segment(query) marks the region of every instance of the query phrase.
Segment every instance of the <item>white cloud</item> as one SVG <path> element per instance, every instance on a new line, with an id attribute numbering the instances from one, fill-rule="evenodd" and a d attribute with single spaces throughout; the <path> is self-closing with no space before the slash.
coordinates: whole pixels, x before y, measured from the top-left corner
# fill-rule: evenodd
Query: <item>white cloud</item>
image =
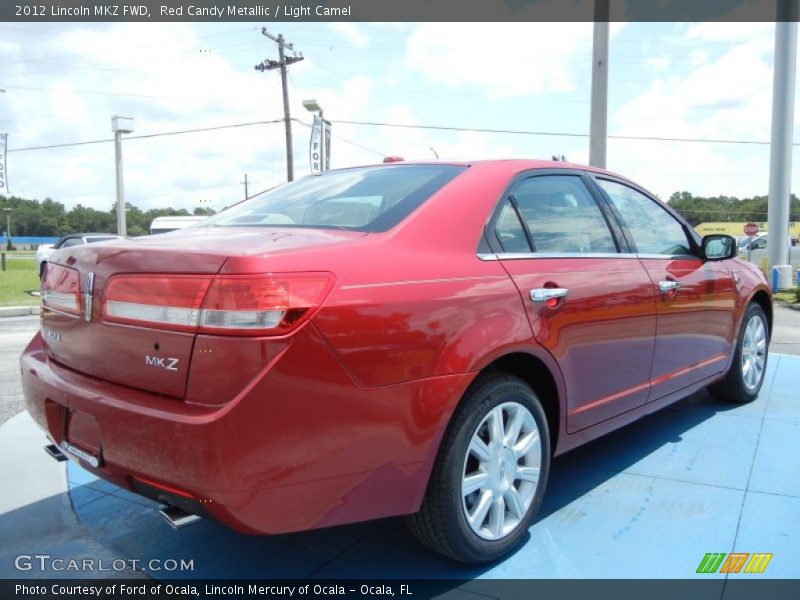
<path id="1" fill-rule="evenodd" d="M 576 76 L 589 71 L 590 61 L 585 58 L 591 54 L 592 27 L 590 23 L 428 23 L 420 26 L 409 36 L 407 44 L 406 67 L 412 71 L 418 71 L 430 82 L 455 87 L 466 85 L 477 86 L 491 97 L 512 97 L 548 92 L 564 92 L 574 89 Z"/>
<path id="2" fill-rule="evenodd" d="M 370 36 L 357 27 L 354 23 L 346 22 L 335 22 L 330 24 L 330 27 L 332 31 L 340 36 L 349 43 L 358 48 L 363 48 L 367 46 L 370 40 Z"/>
<path id="3" fill-rule="evenodd" d="M 624 102 L 611 116 L 610 132 L 621 135 L 767 141 L 770 137 L 772 80 L 771 47 L 772 26 L 767 24 L 705 23 L 688 27 L 683 37 L 673 40 L 676 46 L 666 47 L 665 52 L 685 53 L 688 45 L 690 62 L 695 67 L 686 72 L 666 72 L 651 79 L 645 92 Z M 767 193 L 769 146 L 736 146 L 719 144 L 613 141 L 609 143 L 610 168 L 616 168 L 652 187 L 661 195 L 667 196 L 673 191 L 686 189 L 696 194 L 725 194 L 741 196 Z"/>

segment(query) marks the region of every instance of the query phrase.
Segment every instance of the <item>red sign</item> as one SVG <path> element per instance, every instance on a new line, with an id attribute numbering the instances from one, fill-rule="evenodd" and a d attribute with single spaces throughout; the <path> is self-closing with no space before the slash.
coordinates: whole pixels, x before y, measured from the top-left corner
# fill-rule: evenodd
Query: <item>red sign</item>
<path id="1" fill-rule="evenodd" d="M 759 228 L 758 224 L 750 222 L 744 225 L 744 231 L 745 235 L 749 236 L 753 236 L 759 233 Z"/>

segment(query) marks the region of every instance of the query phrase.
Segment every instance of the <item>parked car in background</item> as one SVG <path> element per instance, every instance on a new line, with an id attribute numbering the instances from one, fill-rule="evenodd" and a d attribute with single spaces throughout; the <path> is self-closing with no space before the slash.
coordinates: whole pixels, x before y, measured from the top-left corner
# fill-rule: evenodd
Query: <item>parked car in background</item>
<path id="1" fill-rule="evenodd" d="M 768 233 L 761 233 L 751 238 L 747 237 L 740 239 L 738 243 L 740 255 L 744 258 L 755 264 L 760 264 L 761 260 L 767 256 Z M 787 253 L 790 265 L 800 265 L 800 246 L 795 245 L 790 235 L 787 233 L 786 240 Z"/>
<path id="2" fill-rule="evenodd" d="M 150 234 L 160 234 L 182 229 L 197 224 L 208 217 L 203 216 L 166 216 L 162 217 L 157 217 L 151 222 L 150 229 Z"/>
<path id="3" fill-rule="evenodd" d="M 55 251 L 62 248 L 66 248 L 78 245 L 89 244 L 113 240 L 122 238 L 118 235 L 101 233 L 77 233 L 61 237 L 55 244 L 42 244 L 37 248 L 36 259 L 40 279 L 43 277 L 44 270 L 52 255 Z"/>
<path id="4" fill-rule="evenodd" d="M 176 527 L 195 516 L 211 517 L 240 532 L 278 534 L 404 514 L 420 542 L 453 559 L 474 564 L 492 561 L 512 551 L 522 541 L 542 502 L 552 458 L 708 387 L 719 400 L 745 404 L 758 396 L 766 369 L 773 310 L 770 290 L 760 269 L 737 258 L 734 238 L 724 235 L 699 236 L 675 211 L 626 178 L 598 169 L 550 161 L 498 160 L 473 162 L 396 163 L 323 172 L 278 187 L 181 232 L 64 249 L 48 269 L 42 288 L 42 327 L 20 357 L 26 408 L 52 440 L 51 454 L 62 453 L 104 479 L 167 505 L 164 515 Z"/>

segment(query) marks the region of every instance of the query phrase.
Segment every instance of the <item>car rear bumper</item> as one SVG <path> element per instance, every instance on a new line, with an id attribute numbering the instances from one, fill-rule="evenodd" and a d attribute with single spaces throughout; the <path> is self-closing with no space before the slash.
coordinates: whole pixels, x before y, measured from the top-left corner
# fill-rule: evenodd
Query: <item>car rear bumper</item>
<path id="1" fill-rule="evenodd" d="M 248 533 L 283 533 L 414 512 L 419 507 L 439 441 L 455 404 L 474 374 L 454 375 L 368 389 L 356 387 L 312 325 L 301 329 L 280 359 L 268 365 L 237 397 L 219 407 L 197 405 L 92 378 L 58 365 L 47 357 L 40 333 L 33 339 L 20 358 L 25 401 L 29 412 L 57 445 L 67 441 L 100 458 L 97 468 L 78 458 L 83 467 L 120 486 L 218 520 L 236 530 Z"/>

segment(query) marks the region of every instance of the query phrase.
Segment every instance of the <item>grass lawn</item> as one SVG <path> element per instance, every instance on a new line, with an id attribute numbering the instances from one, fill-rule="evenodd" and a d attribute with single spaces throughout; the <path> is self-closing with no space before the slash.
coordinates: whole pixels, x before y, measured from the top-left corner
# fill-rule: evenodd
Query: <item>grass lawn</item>
<path id="1" fill-rule="evenodd" d="M 794 290 L 790 289 L 781 291 L 774 294 L 774 300 L 784 302 L 791 304 L 797 303 L 798 300 Z"/>
<path id="2" fill-rule="evenodd" d="M 39 280 L 36 265 L 36 261 L 29 258 L 13 258 L 7 254 L 6 271 L 0 271 L 0 306 L 26 306 L 39 304 L 39 297 L 30 295 L 27 291 L 39 291 Z"/>

